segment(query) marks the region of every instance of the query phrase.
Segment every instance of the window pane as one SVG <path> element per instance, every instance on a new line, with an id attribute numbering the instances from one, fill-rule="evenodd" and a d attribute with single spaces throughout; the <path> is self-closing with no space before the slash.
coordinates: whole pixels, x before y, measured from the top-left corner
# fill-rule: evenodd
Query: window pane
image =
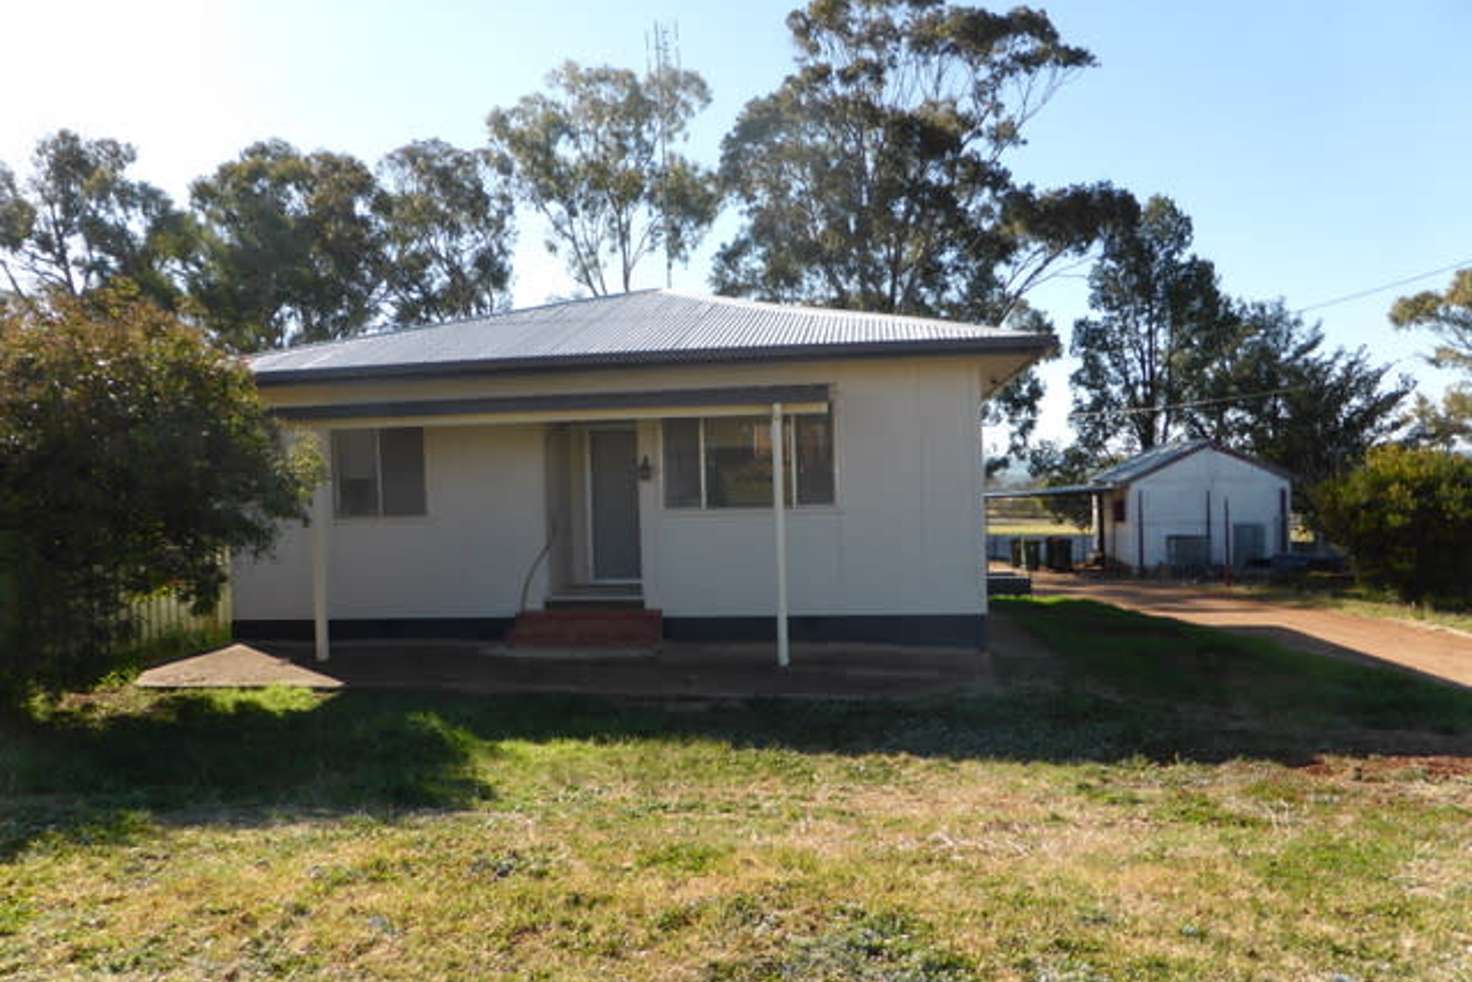
<path id="1" fill-rule="evenodd" d="M 663 423 L 664 489 L 666 507 L 700 507 L 699 419 L 669 419 Z"/>
<path id="2" fill-rule="evenodd" d="M 422 428 L 387 428 L 380 431 L 379 444 L 382 461 L 383 514 L 388 516 L 407 515 L 422 515 L 426 513 L 426 499 Z"/>
<path id="3" fill-rule="evenodd" d="M 772 468 L 769 419 L 762 417 L 744 418 L 714 418 L 705 420 L 706 472 L 706 493 L 708 507 L 770 507 L 772 500 Z"/>
<path id="4" fill-rule="evenodd" d="M 834 461 L 831 416 L 803 415 L 794 418 L 795 432 L 795 452 L 797 473 L 796 488 L 796 500 L 799 505 L 833 504 L 834 500 Z"/>
<path id="5" fill-rule="evenodd" d="M 332 464 L 337 486 L 337 514 L 343 516 L 362 516 L 378 514 L 378 488 L 376 454 L 376 433 L 372 430 L 349 430 L 332 432 L 333 458 Z"/>

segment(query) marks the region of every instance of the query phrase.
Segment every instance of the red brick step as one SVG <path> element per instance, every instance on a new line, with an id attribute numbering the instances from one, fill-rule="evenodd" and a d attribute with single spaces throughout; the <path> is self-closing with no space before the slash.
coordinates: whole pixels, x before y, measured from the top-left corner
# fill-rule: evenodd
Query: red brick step
<path id="1" fill-rule="evenodd" d="M 517 617 L 508 639 L 510 646 L 553 648 L 651 648 L 657 646 L 662 636 L 662 614 L 659 610 L 636 609 L 569 609 L 524 612 Z"/>

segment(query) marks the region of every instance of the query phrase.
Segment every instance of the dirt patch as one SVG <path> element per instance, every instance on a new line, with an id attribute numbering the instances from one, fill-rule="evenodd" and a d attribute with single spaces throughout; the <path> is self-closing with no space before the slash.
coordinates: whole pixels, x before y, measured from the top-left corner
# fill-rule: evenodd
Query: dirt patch
<path id="1" fill-rule="evenodd" d="M 1341 779 L 1370 783 L 1411 778 L 1431 782 L 1442 782 L 1454 780 L 1472 780 L 1472 758 L 1453 756 L 1419 756 L 1396 755 L 1361 758 L 1319 758 L 1299 768 L 1300 772 L 1318 777 Z"/>

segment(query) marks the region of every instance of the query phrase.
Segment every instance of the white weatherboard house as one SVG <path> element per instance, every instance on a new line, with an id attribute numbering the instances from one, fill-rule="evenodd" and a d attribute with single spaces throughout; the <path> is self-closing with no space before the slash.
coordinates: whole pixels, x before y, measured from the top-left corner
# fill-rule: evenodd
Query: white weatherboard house
<path id="1" fill-rule="evenodd" d="M 330 481 L 317 492 L 311 525 L 286 527 L 272 558 L 236 563 L 232 588 L 238 637 L 315 639 L 319 658 L 327 656 L 329 637 L 504 637 L 519 617 L 548 616 L 579 600 L 611 599 L 649 612 L 664 639 L 777 639 L 784 659 L 787 638 L 983 645 L 986 613 L 980 409 L 989 395 L 1054 345 L 1053 337 L 954 322 L 643 291 L 262 354 L 250 363 L 265 399 L 282 420 L 315 433 L 330 462 Z"/>

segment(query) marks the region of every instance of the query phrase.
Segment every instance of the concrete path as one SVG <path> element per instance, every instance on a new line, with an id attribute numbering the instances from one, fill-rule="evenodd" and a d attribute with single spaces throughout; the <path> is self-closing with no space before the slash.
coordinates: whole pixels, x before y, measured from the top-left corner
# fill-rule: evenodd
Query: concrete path
<path id="1" fill-rule="evenodd" d="M 613 652 L 541 652 L 527 648 L 511 653 L 499 646 L 467 642 L 401 640 L 390 642 L 338 642 L 326 664 L 313 661 L 311 644 L 285 643 L 232 646 L 148 670 L 136 683 L 146 688 L 298 686 L 314 688 L 405 689 L 490 693 L 558 692 L 659 699 L 832 698 L 898 698 L 950 693 L 992 683 L 990 661 L 985 653 L 963 650 L 853 644 L 793 645 L 791 668 L 779 669 L 772 644 L 708 645 L 668 644 L 642 657 Z"/>
<path id="2" fill-rule="evenodd" d="M 1375 664 L 1388 665 L 1472 688 L 1472 636 L 1440 627 L 1258 600 L 1196 585 L 1127 580 L 1105 580 L 1079 575 L 1039 571 L 1032 573 L 1034 593 L 1096 600 L 1145 613 L 1248 634 L 1266 636 L 1297 649 Z"/>
<path id="3" fill-rule="evenodd" d="M 313 670 L 283 657 L 272 655 L 238 642 L 220 649 L 158 666 L 141 673 L 135 684 L 143 688 L 262 687 L 277 685 L 322 689 L 342 688 L 343 682 L 339 679 Z"/>

